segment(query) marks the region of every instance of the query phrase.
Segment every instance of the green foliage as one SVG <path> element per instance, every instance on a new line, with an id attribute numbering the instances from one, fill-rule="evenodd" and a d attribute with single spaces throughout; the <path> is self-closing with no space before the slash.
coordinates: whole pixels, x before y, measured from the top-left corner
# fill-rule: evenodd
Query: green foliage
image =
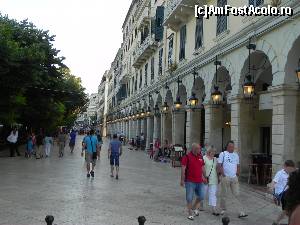
<path id="1" fill-rule="evenodd" d="M 80 78 L 73 76 L 63 62 L 64 58 L 59 56 L 59 51 L 53 47 L 53 44 L 55 36 L 50 35 L 48 31 L 44 31 L 37 28 L 31 23 L 26 20 L 18 22 L 0 14 L 0 123 L 11 124 L 17 122 L 35 128 L 43 127 L 47 129 L 54 129 L 59 125 L 72 125 L 78 114 L 83 110 L 87 101 L 87 97 L 81 84 Z"/>

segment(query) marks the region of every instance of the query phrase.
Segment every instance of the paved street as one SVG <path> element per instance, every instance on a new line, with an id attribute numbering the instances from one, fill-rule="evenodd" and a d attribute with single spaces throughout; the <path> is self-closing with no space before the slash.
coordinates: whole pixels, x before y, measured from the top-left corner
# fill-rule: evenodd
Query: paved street
<path id="1" fill-rule="evenodd" d="M 221 224 L 221 218 L 216 218 L 207 212 L 203 212 L 193 221 L 186 220 L 184 190 L 179 185 L 179 168 L 171 168 L 169 164 L 157 163 L 150 160 L 143 151 L 131 151 L 126 148 L 121 159 L 121 171 L 119 181 L 109 177 L 109 166 L 107 158 L 107 140 L 101 154 L 101 160 L 97 162 L 95 179 L 87 179 L 84 162 L 80 155 L 80 144 L 82 137 L 77 140 L 76 151 L 72 156 L 67 150 L 64 159 L 58 159 L 56 147 L 51 158 L 41 160 L 31 159 L 26 159 L 22 157 L 14 158 L 0 157 L 0 224 L 11 225 L 29 225 L 45 224 L 44 219 L 47 214 L 55 215 L 55 224 L 61 225 L 66 224 L 130 225 L 137 224 L 137 216 L 144 215 L 147 219 L 146 224 L 170 224 L 174 225 L 185 224 L 201 224 L 205 225 L 216 224 Z M 243 201 L 248 210 L 249 218 L 242 220 L 237 219 L 235 212 L 229 211 L 232 222 L 229 224 L 251 224 L 262 225 L 271 224 L 273 215 L 280 211 L 264 200 L 262 196 L 243 187 Z"/>

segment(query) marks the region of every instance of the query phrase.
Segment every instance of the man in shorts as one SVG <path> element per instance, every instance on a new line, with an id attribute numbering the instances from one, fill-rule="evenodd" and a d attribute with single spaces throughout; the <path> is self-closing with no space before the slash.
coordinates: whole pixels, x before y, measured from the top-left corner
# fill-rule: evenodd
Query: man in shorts
<path id="1" fill-rule="evenodd" d="M 97 156 L 98 141 L 97 138 L 94 134 L 94 131 L 92 130 L 90 131 L 89 131 L 88 135 L 84 137 L 83 143 L 83 147 L 81 155 L 82 155 L 83 158 L 83 153 L 85 149 L 85 158 L 87 165 L 87 177 L 89 178 L 91 175 L 93 178 L 95 173 L 94 170 L 96 164 Z M 90 170 L 90 164 L 92 164 L 92 170 Z"/>
<path id="2" fill-rule="evenodd" d="M 111 177 L 114 177 L 114 167 L 116 167 L 116 179 L 118 179 L 119 167 L 119 156 L 123 155 L 122 154 L 122 145 L 118 138 L 117 134 L 115 134 L 113 135 L 113 139 L 110 143 L 109 145 L 108 156 L 109 161 L 110 159 L 111 171 Z"/>

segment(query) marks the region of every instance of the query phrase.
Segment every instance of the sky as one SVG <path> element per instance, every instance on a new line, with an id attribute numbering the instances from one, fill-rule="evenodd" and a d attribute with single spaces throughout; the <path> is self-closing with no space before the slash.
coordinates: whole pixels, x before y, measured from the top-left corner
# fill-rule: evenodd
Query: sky
<path id="1" fill-rule="evenodd" d="M 39 28 L 49 31 L 51 35 L 56 35 L 54 46 L 61 51 L 60 55 L 66 57 L 65 63 L 71 70 L 72 74 L 81 77 L 83 85 L 86 89 L 86 92 L 90 94 L 96 92 L 102 76 L 106 70 L 108 70 L 118 50 L 121 46 L 122 40 L 122 25 L 132 0 L 38 0 L 0 0 L 0 11 L 3 15 L 7 14 L 11 18 L 22 20 L 27 18 Z"/>

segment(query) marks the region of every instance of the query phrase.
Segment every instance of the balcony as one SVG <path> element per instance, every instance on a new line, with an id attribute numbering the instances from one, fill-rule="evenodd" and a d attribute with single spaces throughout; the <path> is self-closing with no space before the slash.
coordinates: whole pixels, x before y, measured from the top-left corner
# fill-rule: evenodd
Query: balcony
<path id="1" fill-rule="evenodd" d="M 181 24 L 184 24 L 188 22 L 188 19 L 192 16 L 194 16 L 195 6 L 196 5 L 202 5 L 200 4 L 199 4 L 199 0 L 167 0 L 165 6 L 165 16 L 164 25 L 168 26 L 170 28 L 175 31 L 178 31 Z"/>
<path id="2" fill-rule="evenodd" d="M 142 13 L 139 20 L 138 25 L 138 29 L 141 30 L 144 28 L 142 27 L 149 26 L 151 22 L 150 12 L 148 7 L 146 7 Z"/>
<path id="3" fill-rule="evenodd" d="M 138 44 L 135 50 L 135 53 L 133 61 L 133 67 L 138 68 L 140 68 L 143 63 L 145 63 L 157 48 L 157 43 L 153 37 L 149 36 L 143 41 L 143 43 Z"/>

